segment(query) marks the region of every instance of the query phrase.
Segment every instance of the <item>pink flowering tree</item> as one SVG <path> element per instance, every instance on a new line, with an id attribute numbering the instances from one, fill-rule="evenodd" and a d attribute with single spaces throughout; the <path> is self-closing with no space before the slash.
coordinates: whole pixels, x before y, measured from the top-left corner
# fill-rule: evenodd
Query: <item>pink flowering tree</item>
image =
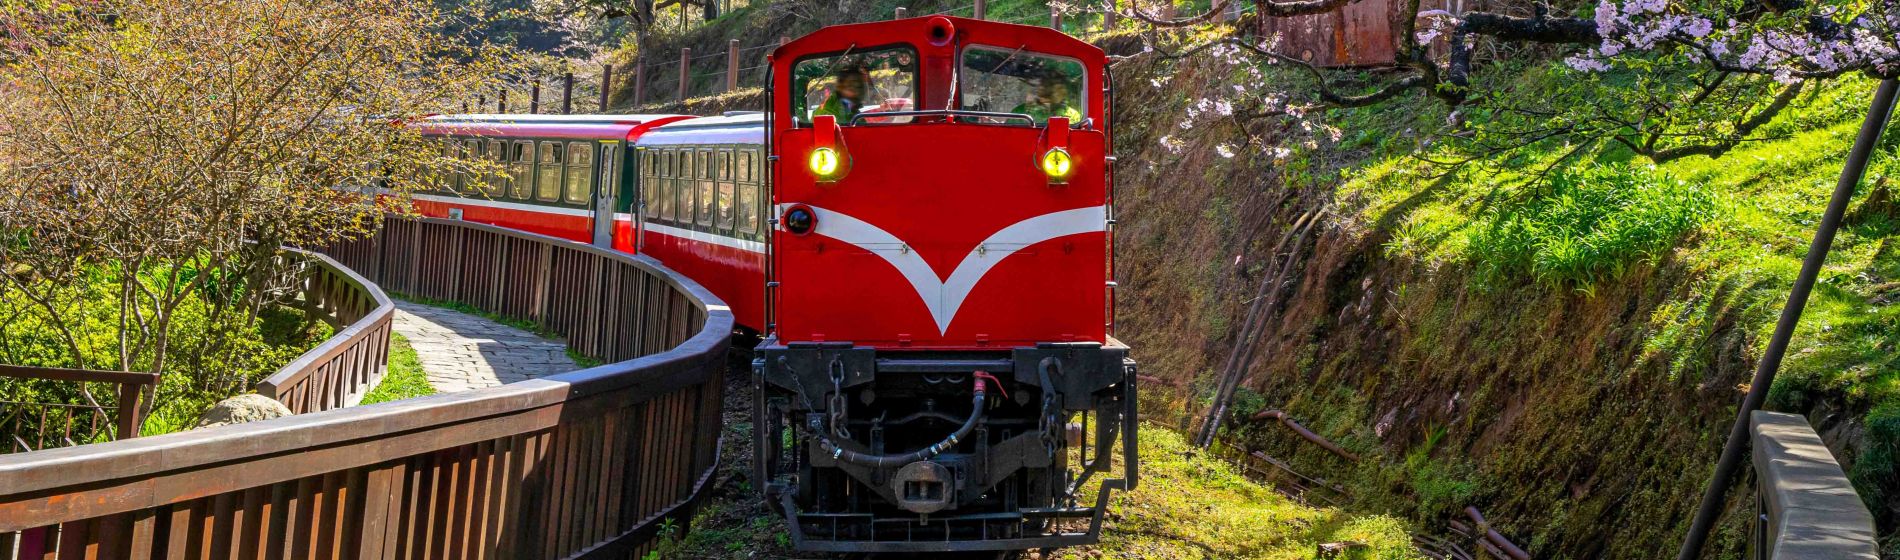
<path id="1" fill-rule="evenodd" d="M 1124 0 L 1118 12 L 1139 22 L 1146 47 L 1144 54 L 1174 61 L 1212 61 L 1234 68 L 1232 87 L 1191 102 L 1178 126 L 1184 130 L 1216 120 L 1235 123 L 1246 133 L 1240 142 L 1216 146 L 1217 153 L 1231 157 L 1245 143 L 1281 158 L 1302 147 L 1316 148 L 1339 138 L 1341 132 L 1326 119 L 1337 109 L 1373 107 L 1411 96 L 1429 96 L 1446 110 L 1443 142 L 1464 147 L 1452 164 L 1498 156 L 1535 143 L 1560 143 L 1574 146 L 1569 155 L 1608 142 L 1659 163 L 1694 155 L 1718 157 L 1742 143 L 1767 137 L 1763 127 L 1812 87 L 1809 83 L 1859 73 L 1888 77 L 1900 71 L 1900 50 L 1893 31 L 1900 22 L 1900 9 L 1890 0 L 1858 5 L 1828 0 L 1813 5 L 1799 0 L 1747 0 L 1740 2 L 1657 0 L 1608 0 L 1565 8 L 1542 4 L 1512 10 L 1451 12 L 1423 7 L 1420 0 L 1402 0 L 1395 68 L 1373 72 L 1321 68 L 1278 49 L 1277 37 L 1252 34 L 1260 18 L 1281 18 L 1325 13 L 1344 7 L 1350 0 L 1256 0 L 1237 21 L 1219 22 L 1237 0 L 1217 0 L 1207 12 L 1179 17 L 1164 16 L 1154 0 Z M 1171 150 L 1184 147 L 1177 134 L 1159 140 Z"/>

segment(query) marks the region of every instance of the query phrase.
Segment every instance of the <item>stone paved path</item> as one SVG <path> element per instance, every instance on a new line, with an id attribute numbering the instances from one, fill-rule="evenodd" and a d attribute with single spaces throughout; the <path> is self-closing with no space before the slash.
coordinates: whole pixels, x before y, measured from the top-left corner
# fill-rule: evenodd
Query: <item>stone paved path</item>
<path id="1" fill-rule="evenodd" d="M 478 316 L 412 302 L 397 300 L 393 328 L 407 339 L 418 354 L 421 367 L 429 383 L 439 392 L 454 392 L 515 382 L 580 369 L 567 355 L 563 342 L 546 338 Z"/>

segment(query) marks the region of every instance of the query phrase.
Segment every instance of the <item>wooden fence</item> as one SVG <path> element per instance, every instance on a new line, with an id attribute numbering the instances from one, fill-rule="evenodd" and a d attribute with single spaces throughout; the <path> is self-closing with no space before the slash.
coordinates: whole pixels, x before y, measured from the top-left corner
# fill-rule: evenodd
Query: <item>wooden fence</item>
<path id="1" fill-rule="evenodd" d="M 287 249 L 310 264 L 300 281 L 305 312 L 340 328 L 333 336 L 256 385 L 259 394 L 276 399 L 298 414 L 354 406 L 381 380 L 386 370 L 394 309 L 393 303 L 380 288 L 348 268 L 321 254 Z"/>
<path id="2" fill-rule="evenodd" d="M 0 395 L 0 433 L 6 440 L 0 443 L 0 453 L 16 453 L 118 439 L 136 437 L 141 423 L 141 394 L 158 382 L 159 376 L 155 373 L 32 367 L 0 364 L 0 378 L 45 380 L 58 382 L 115 384 L 116 399 L 110 406 L 96 403 L 63 403 L 39 402 L 16 396 Z"/>
<path id="3" fill-rule="evenodd" d="M 330 249 L 331 256 L 395 290 L 464 302 L 501 315 L 544 322 L 582 351 L 619 362 L 560 375 L 489 388 L 130 440 L 0 456 L 0 558 L 516 558 L 637 557 L 650 550 L 667 526 L 681 533 L 717 464 L 721 393 L 732 318 L 725 305 L 699 285 L 646 258 L 478 224 L 442 220 L 394 221 L 378 237 Z"/>

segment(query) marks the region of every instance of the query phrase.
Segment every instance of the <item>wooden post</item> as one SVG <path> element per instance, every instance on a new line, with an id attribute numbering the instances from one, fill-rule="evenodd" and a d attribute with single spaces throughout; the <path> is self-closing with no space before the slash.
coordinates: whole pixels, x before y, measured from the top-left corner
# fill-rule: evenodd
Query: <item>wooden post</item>
<path id="1" fill-rule="evenodd" d="M 726 90 L 728 92 L 737 91 L 739 80 L 739 39 L 730 39 L 728 50 Z"/>
<path id="2" fill-rule="evenodd" d="M 508 112 L 507 105 L 507 90 L 504 88 L 499 90 L 498 97 L 498 113 L 502 113 L 504 114 Z"/>
<path id="3" fill-rule="evenodd" d="M 117 424 L 117 433 L 115 439 L 126 439 L 139 436 L 138 431 L 141 425 L 139 400 L 142 393 L 142 386 L 132 383 L 120 383 L 118 393 Z"/>
<path id="4" fill-rule="evenodd" d="M 541 85 L 537 76 L 534 81 L 531 87 L 531 91 L 530 114 L 539 114 L 540 104 Z"/>
<path id="5" fill-rule="evenodd" d="M 646 73 L 644 69 L 643 58 L 637 58 L 634 62 L 634 86 L 633 103 L 636 107 L 644 104 L 644 92 L 646 88 Z"/>
<path id="6" fill-rule="evenodd" d="M 905 19 L 908 17 L 907 12 L 907 8 L 903 7 L 897 7 L 895 10 L 895 19 Z"/>
<path id="7" fill-rule="evenodd" d="M 572 114 L 572 100 L 574 84 L 574 78 L 571 70 L 564 72 L 563 81 L 562 114 Z"/>
<path id="8" fill-rule="evenodd" d="M 973 19 L 977 19 L 980 20 L 985 19 L 986 11 L 986 0 L 974 0 L 973 13 Z"/>
<path id="9" fill-rule="evenodd" d="M 611 100 L 610 95 L 612 87 L 612 79 L 613 67 L 611 63 L 603 64 L 599 96 L 599 112 L 606 114 L 609 110 Z"/>
<path id="10" fill-rule="evenodd" d="M 679 77 L 677 101 L 683 102 L 687 97 L 690 80 L 690 69 L 691 47 L 682 47 L 681 51 L 679 67 Z"/>
<path id="11" fill-rule="evenodd" d="M 478 110 L 487 106 L 487 100 L 485 94 L 481 95 L 478 95 L 478 99 L 475 106 Z"/>
<path id="12" fill-rule="evenodd" d="M 1106 10 L 1103 16 L 1103 31 L 1112 31 L 1117 24 L 1118 10 L 1118 0 L 1106 0 Z"/>
<path id="13" fill-rule="evenodd" d="M 1052 6 L 1050 9 L 1050 27 L 1059 31 L 1062 29 L 1062 16 L 1060 12 L 1056 7 Z"/>

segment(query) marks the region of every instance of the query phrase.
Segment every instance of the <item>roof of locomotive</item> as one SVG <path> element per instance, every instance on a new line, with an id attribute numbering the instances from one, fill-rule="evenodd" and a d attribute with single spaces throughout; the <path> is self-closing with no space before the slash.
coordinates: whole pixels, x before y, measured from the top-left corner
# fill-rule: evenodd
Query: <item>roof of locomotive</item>
<path id="1" fill-rule="evenodd" d="M 762 145 L 764 141 L 764 113 L 731 113 L 726 116 L 695 118 L 671 122 L 653 129 L 640 137 L 636 144 L 640 146 L 720 144 Z"/>

